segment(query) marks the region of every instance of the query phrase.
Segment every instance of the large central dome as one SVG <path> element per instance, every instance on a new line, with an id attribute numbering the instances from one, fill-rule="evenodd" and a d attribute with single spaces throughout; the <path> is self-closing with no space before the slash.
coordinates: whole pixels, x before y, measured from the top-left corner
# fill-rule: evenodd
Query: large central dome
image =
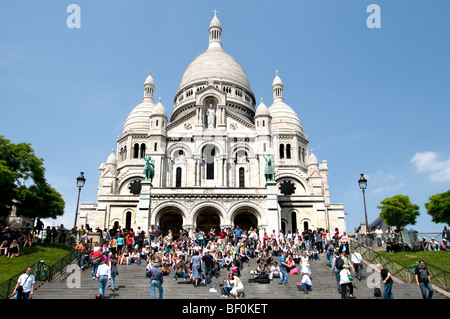
<path id="1" fill-rule="evenodd" d="M 237 84 L 250 91 L 250 84 L 244 71 L 240 65 L 233 57 L 228 54 L 220 47 L 210 47 L 208 50 L 201 54 L 189 65 L 184 74 L 180 83 L 180 89 L 199 82 L 204 82 L 210 79 L 218 80 L 220 81 Z"/>
<path id="2" fill-rule="evenodd" d="M 209 26 L 209 44 L 208 49 L 193 60 L 184 73 L 180 83 L 179 91 L 195 84 L 202 83 L 213 80 L 236 85 L 249 92 L 251 92 L 248 79 L 243 69 L 237 61 L 230 55 L 225 52 L 222 48 L 221 35 L 222 37 L 222 30 L 220 22 L 215 14 Z"/>

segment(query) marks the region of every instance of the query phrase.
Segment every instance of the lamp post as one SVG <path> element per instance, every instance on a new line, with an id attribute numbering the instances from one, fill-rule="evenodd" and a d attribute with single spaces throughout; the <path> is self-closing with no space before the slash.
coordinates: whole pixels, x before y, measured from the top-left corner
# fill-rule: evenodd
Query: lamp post
<path id="1" fill-rule="evenodd" d="M 364 176 L 364 174 L 361 174 L 360 178 L 358 181 L 359 186 L 362 190 L 363 195 L 364 207 L 365 216 L 366 228 L 366 234 L 368 231 L 368 222 L 366 206 L 365 195 L 365 190 L 367 187 L 367 181 Z"/>
<path id="2" fill-rule="evenodd" d="M 84 185 L 86 180 L 84 176 L 84 172 L 81 172 L 79 177 L 77 179 L 77 186 L 79 190 L 78 194 L 77 207 L 75 217 L 74 228 L 77 224 L 77 222 L 78 212 L 79 204 L 81 189 Z"/>

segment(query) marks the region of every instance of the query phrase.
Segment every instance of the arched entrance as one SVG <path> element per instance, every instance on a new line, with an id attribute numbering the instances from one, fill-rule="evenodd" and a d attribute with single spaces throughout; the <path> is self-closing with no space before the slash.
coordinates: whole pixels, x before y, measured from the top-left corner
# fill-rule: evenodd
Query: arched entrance
<path id="1" fill-rule="evenodd" d="M 239 225 L 242 230 L 247 231 L 252 227 L 253 228 L 257 228 L 258 226 L 258 221 L 257 217 L 251 210 L 247 209 L 241 209 L 235 216 L 233 221 L 235 226 Z"/>
<path id="2" fill-rule="evenodd" d="M 201 209 L 197 215 L 196 224 L 196 231 L 202 231 L 206 234 L 208 234 L 211 229 L 215 229 L 215 233 L 218 234 L 220 231 L 220 217 L 219 213 L 215 208 L 211 207 L 206 207 Z"/>
<path id="3" fill-rule="evenodd" d="M 159 226 L 162 232 L 163 236 L 166 236 L 171 229 L 173 237 L 177 238 L 183 225 L 183 220 L 182 213 L 177 208 L 173 207 L 168 207 L 161 211 L 159 221 Z"/>

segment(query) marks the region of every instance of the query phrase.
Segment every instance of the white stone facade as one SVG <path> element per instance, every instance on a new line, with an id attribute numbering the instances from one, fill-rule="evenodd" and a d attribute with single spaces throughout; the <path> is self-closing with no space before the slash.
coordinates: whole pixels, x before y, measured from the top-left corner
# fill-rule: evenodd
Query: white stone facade
<path id="1" fill-rule="evenodd" d="M 105 163 L 100 165 L 97 204 L 81 204 L 79 224 L 88 224 L 92 228 L 112 228 L 115 223 L 127 228 L 147 230 L 149 226 L 159 225 L 164 233 L 170 229 L 176 234 L 181 227 L 190 230 L 216 228 L 232 228 L 238 223 L 242 228 L 255 227 L 270 234 L 274 230 L 315 229 L 319 227 L 332 230 L 346 231 L 345 215 L 342 204 L 331 204 L 327 177 L 328 171 L 326 160 L 320 164 L 309 146 L 308 136 L 304 135 L 301 121 L 293 109 L 284 102 L 282 81 L 277 73 L 273 82 L 273 103 L 268 108 L 262 101 L 257 105 L 247 77 L 239 63 L 222 49 L 222 27 L 215 15 L 209 27 L 210 40 L 208 49 L 193 60 L 186 70 L 174 98 L 174 109 L 169 119 L 161 100 L 155 105 L 153 99 L 155 84 L 151 71 L 144 84 L 144 100 L 132 110 L 126 120 L 122 134 L 117 138 L 117 153 L 112 152 Z M 155 175 L 151 184 L 143 179 L 144 155 L 150 155 L 155 162 Z M 264 173 L 266 162 L 264 156 L 269 154 L 274 159 L 275 182 L 267 182 Z M 130 192 L 130 186 L 141 185 L 140 193 L 134 194 Z"/>

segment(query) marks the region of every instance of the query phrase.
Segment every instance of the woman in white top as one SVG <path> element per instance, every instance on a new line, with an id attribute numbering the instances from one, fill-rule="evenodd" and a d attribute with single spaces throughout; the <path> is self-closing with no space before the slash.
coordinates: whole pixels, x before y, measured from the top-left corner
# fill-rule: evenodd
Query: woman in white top
<path id="1" fill-rule="evenodd" d="M 231 291 L 230 292 L 231 295 L 235 296 L 236 300 L 237 298 L 238 300 L 240 295 L 241 297 L 244 292 L 244 287 L 242 282 L 236 273 L 233 274 L 233 279 L 232 284 L 233 282 L 233 287 Z"/>
<path id="2" fill-rule="evenodd" d="M 341 299 L 345 299 L 346 292 L 346 288 L 348 287 L 350 292 L 349 297 L 352 298 L 353 298 L 353 286 L 352 282 L 349 278 L 348 276 L 351 275 L 350 270 L 349 272 L 348 266 L 344 266 L 344 268 L 340 271 L 339 275 L 340 275 L 341 297 Z"/>
<path id="3" fill-rule="evenodd" d="M 307 256 L 306 251 L 303 251 L 300 260 L 301 268 L 301 272 L 309 275 L 311 274 L 310 265 L 310 258 Z"/>

